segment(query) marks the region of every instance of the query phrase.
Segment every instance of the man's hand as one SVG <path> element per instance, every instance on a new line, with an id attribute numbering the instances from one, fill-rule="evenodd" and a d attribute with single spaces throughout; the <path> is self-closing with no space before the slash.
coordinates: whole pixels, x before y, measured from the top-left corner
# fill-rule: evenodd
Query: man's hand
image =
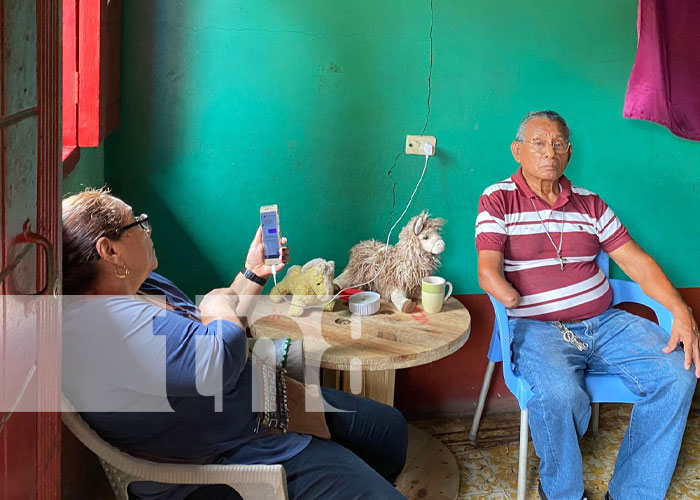
<path id="1" fill-rule="evenodd" d="M 671 336 L 669 342 L 663 350 L 664 353 L 669 353 L 675 350 L 679 343 L 682 342 L 685 355 L 685 370 L 691 369 L 691 364 L 695 364 L 695 374 L 696 378 L 700 378 L 700 334 L 697 324 L 692 315 L 692 311 L 689 308 L 681 314 L 674 314 L 674 318 L 671 331 Z"/>
<path id="2" fill-rule="evenodd" d="M 250 246 L 246 259 L 245 266 L 254 273 L 262 278 L 269 277 L 272 273 L 269 265 L 264 264 L 264 247 L 262 235 L 262 227 L 259 226 L 255 236 Z M 285 265 L 290 260 L 289 255 L 289 248 L 286 246 L 287 238 L 282 237 L 280 241 L 283 246 L 280 249 L 281 263 L 276 265 L 276 272 L 281 271 Z"/>

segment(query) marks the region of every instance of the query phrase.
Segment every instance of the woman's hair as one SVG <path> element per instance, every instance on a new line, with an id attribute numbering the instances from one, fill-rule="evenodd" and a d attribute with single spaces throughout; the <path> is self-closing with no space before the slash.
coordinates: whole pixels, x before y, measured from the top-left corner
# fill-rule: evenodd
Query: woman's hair
<path id="1" fill-rule="evenodd" d="M 116 239 L 119 235 L 125 209 L 125 204 L 117 198 L 110 195 L 108 188 L 94 189 L 89 188 L 82 192 L 68 197 L 62 201 L 63 275 L 63 293 L 68 295 L 81 294 L 93 287 L 98 277 L 98 263 L 99 255 L 96 249 L 96 242 L 101 236 Z"/>

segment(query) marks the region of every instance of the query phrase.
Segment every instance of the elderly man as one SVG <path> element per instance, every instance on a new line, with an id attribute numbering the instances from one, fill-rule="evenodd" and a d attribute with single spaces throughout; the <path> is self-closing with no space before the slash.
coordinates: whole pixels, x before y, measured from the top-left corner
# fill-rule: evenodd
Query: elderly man
<path id="1" fill-rule="evenodd" d="M 572 154 L 569 129 L 563 118 L 553 111 L 530 112 L 521 123 L 510 151 L 521 168 L 511 177 L 486 189 L 480 199 L 476 227 L 479 285 L 508 308 L 514 366 L 533 388 L 534 395 L 528 404 L 531 432 L 536 452 L 540 459 L 540 498 L 552 500 L 581 500 L 584 490 L 581 453 L 577 439 L 584 434 L 590 419 L 590 399 L 584 388 L 583 374 L 589 369 L 618 375 L 630 390 L 641 397 L 632 410 L 631 420 L 620 449 L 606 499 L 622 500 L 663 500 L 674 470 L 697 377 L 700 377 L 700 348 L 698 328 L 689 309 L 656 262 L 633 239 L 606 203 L 593 192 L 573 185 L 563 174 Z M 606 278 L 593 260 L 601 249 L 609 254 L 619 267 L 649 295 L 670 310 L 674 316 L 670 338 L 657 324 L 610 307 L 612 292 Z"/>

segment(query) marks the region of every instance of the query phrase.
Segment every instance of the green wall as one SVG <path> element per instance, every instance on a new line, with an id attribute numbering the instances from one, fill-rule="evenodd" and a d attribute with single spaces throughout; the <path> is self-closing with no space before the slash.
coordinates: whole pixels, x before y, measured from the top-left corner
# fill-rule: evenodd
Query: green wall
<path id="1" fill-rule="evenodd" d="M 62 188 L 63 195 L 75 194 L 82 191 L 87 187 L 99 188 L 105 184 L 104 145 L 93 148 L 81 148 L 79 161 L 75 168 L 67 177 L 63 179 Z"/>
<path id="2" fill-rule="evenodd" d="M 257 225 L 259 204 L 280 204 L 282 230 L 289 238 L 295 264 L 318 256 L 336 260 L 339 269 L 346 265 L 348 248 L 363 238 L 383 239 L 392 208 L 392 182 L 387 173 L 404 146 L 405 134 L 420 134 L 426 121 L 430 56 L 431 1 L 400 2 L 308 0 L 189 0 L 185 2 L 134 0 L 123 2 L 121 125 L 105 144 L 106 181 L 129 203 L 152 216 L 161 270 L 191 294 L 200 293 L 233 279 Z M 443 274 L 454 283 L 456 293 L 477 293 L 473 224 L 478 197 L 486 186 L 503 179 L 517 168 L 508 150 L 522 115 L 533 109 L 553 109 L 562 113 L 571 125 L 574 154 L 567 173 L 575 183 L 599 193 L 616 211 L 638 241 L 657 258 L 678 286 L 700 286 L 700 266 L 692 266 L 700 239 L 699 211 L 700 144 L 675 137 L 660 125 L 621 118 L 624 95 L 636 48 L 636 1 L 592 2 L 434 0 L 431 109 L 426 133 L 437 136 L 439 145 L 408 216 L 424 208 L 447 219 Z M 396 183 L 396 215 L 402 211 L 424 165 L 421 157 L 400 155 L 392 176 Z"/>

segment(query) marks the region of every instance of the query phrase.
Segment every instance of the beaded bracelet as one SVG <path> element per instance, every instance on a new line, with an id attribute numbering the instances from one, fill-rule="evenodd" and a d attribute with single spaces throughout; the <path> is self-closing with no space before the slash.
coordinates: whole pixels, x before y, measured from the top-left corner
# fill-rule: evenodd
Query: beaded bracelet
<path id="1" fill-rule="evenodd" d="M 291 339 L 290 338 L 286 338 L 281 361 L 280 365 L 281 367 L 286 369 L 288 356 L 291 343 Z"/>

